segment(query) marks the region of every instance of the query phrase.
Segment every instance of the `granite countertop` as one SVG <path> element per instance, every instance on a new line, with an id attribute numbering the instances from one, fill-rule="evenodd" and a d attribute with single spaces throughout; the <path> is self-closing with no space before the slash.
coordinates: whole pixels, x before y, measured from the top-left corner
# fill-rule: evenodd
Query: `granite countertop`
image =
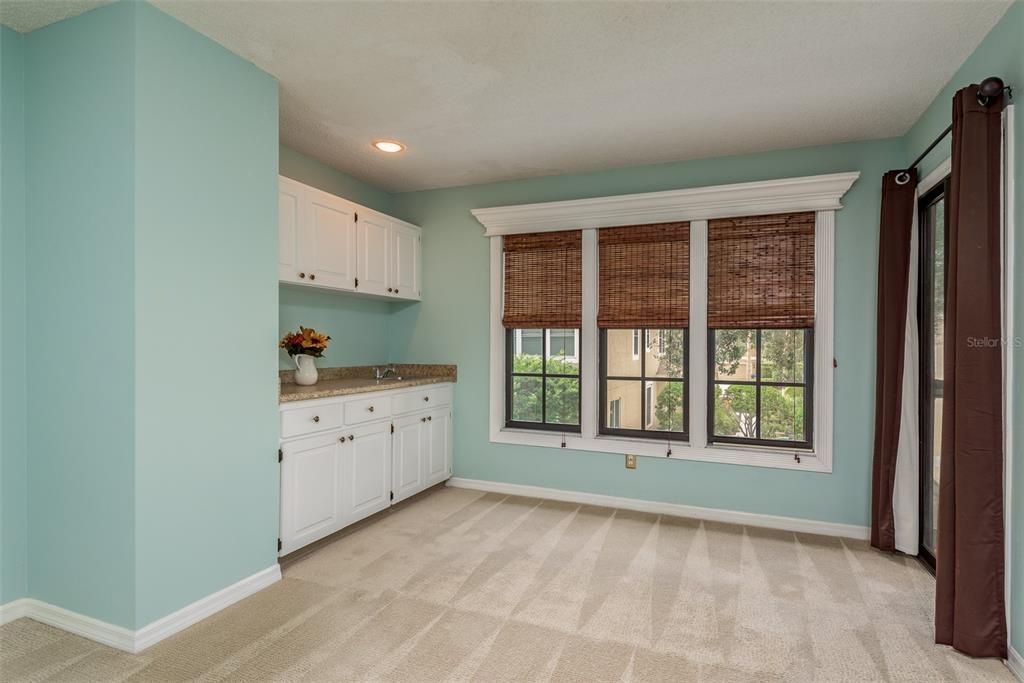
<path id="1" fill-rule="evenodd" d="M 294 384 L 294 371 L 280 371 L 280 381 L 279 402 L 282 403 L 398 389 L 441 383 L 451 383 L 457 380 L 456 365 L 427 365 L 395 364 L 394 368 L 401 379 L 389 379 L 378 381 L 374 379 L 374 366 L 365 366 L 338 368 L 318 368 L 320 380 L 314 385 L 309 386 Z M 387 367 L 383 365 L 375 367 Z"/>

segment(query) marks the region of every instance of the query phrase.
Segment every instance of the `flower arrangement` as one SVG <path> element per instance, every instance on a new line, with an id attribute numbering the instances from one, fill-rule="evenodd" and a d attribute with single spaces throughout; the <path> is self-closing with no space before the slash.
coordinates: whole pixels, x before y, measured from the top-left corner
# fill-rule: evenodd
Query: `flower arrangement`
<path id="1" fill-rule="evenodd" d="M 286 350 L 289 356 L 306 355 L 314 357 L 322 357 L 329 344 L 331 337 L 312 328 L 300 327 L 298 332 L 290 332 L 284 335 L 279 344 L 280 348 Z"/>

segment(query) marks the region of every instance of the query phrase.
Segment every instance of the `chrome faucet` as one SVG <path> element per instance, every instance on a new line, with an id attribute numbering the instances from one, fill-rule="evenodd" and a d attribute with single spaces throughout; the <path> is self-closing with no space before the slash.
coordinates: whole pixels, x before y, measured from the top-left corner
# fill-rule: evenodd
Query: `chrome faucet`
<path id="1" fill-rule="evenodd" d="M 375 377 L 376 381 L 380 381 L 389 377 L 400 379 L 397 375 L 396 371 L 393 365 L 390 365 L 383 369 L 374 366 Z"/>

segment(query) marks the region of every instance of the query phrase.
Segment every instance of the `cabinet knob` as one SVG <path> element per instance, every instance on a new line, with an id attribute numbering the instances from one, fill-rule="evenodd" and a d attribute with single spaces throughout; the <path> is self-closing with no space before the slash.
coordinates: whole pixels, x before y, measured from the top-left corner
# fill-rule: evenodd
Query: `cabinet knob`
<path id="1" fill-rule="evenodd" d="M 319 416 L 318 415 L 314 415 L 316 416 L 313 416 L 312 420 L 314 423 L 318 423 L 320 420 Z"/>
<path id="2" fill-rule="evenodd" d="M 301 272 L 297 275 L 299 275 L 300 279 L 304 279 L 306 276 L 307 275 L 303 272 Z"/>
<path id="3" fill-rule="evenodd" d="M 368 408 L 369 413 L 370 412 L 374 412 L 374 406 L 370 405 Z"/>
<path id="4" fill-rule="evenodd" d="M 421 420 L 421 422 L 426 422 L 426 417 L 422 417 Z"/>
<path id="5" fill-rule="evenodd" d="M 311 281 L 315 280 L 315 274 L 310 273 L 309 278 Z"/>
<path id="6" fill-rule="evenodd" d="M 429 396 L 424 396 L 423 400 L 425 401 L 423 402 L 429 402 Z"/>
<path id="7" fill-rule="evenodd" d="M 394 290 L 390 287 L 388 287 L 387 290 L 390 293 Z"/>
<path id="8" fill-rule="evenodd" d="M 432 421 L 432 416 L 428 416 L 427 419 L 428 421 Z"/>
<path id="9" fill-rule="evenodd" d="M 393 292 L 397 294 L 399 291 L 396 287 Z"/>
<path id="10" fill-rule="evenodd" d="M 354 440 L 354 436 L 353 435 L 349 435 L 348 438 L 349 441 L 353 441 Z"/>

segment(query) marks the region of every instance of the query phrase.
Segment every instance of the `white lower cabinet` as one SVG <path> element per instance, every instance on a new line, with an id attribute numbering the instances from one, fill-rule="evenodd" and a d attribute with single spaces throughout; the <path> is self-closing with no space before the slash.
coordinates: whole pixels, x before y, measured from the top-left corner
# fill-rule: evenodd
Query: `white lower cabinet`
<path id="1" fill-rule="evenodd" d="M 451 384 L 373 393 L 347 397 L 299 402 L 281 405 L 282 440 L 279 453 L 281 477 L 280 555 L 287 554 L 451 477 L 452 457 Z"/>
<path id="2" fill-rule="evenodd" d="M 282 551 L 288 552 L 336 531 L 343 527 L 343 493 L 344 447 L 339 433 L 327 433 L 319 436 L 296 440 L 283 444 L 281 450 L 281 529 Z"/>
<path id="3" fill-rule="evenodd" d="M 397 419 L 395 423 L 393 459 L 394 467 L 392 485 L 396 502 L 404 499 L 423 489 L 424 431 L 426 415 L 413 415 Z"/>
<path id="4" fill-rule="evenodd" d="M 352 430 L 351 434 L 346 436 L 349 451 L 347 476 L 344 483 L 348 487 L 346 492 L 349 502 L 346 523 L 352 523 L 390 506 L 390 486 L 392 466 L 392 451 L 391 424 L 385 422 L 360 427 Z"/>

